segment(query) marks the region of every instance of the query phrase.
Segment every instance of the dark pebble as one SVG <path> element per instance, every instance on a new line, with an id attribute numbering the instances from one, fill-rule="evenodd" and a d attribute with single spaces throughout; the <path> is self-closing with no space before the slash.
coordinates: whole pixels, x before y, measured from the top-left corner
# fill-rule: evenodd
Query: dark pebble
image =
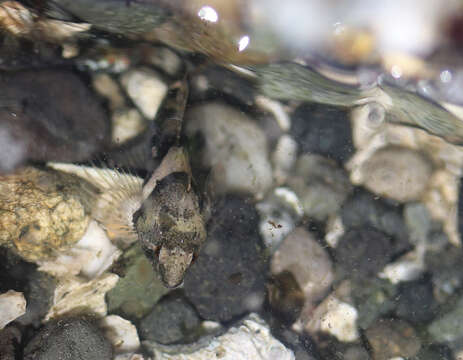
<path id="1" fill-rule="evenodd" d="M 289 348 L 293 351 L 295 356 L 295 360 L 316 360 L 320 359 L 316 346 L 313 340 L 303 335 L 300 335 L 292 331 L 287 328 L 283 329 L 276 329 L 272 330 L 272 334 L 288 348 Z"/>
<path id="2" fill-rule="evenodd" d="M 392 241 L 391 237 L 384 233 L 374 229 L 365 227 L 352 229 L 342 236 L 335 250 L 336 270 L 341 270 L 350 276 L 356 278 L 364 278 L 373 277 L 388 263 L 392 253 L 391 249 Z"/>
<path id="3" fill-rule="evenodd" d="M 69 162 L 86 160 L 93 154 L 102 149 L 109 138 L 110 127 L 107 115 L 93 93 L 86 86 L 74 73 L 66 71 L 50 70 L 31 70 L 14 73 L 6 73 L 0 76 L 0 86 L 2 90 L 0 101 L 0 172 L 7 172 L 12 170 L 28 159 L 38 161 L 58 161 Z"/>
<path id="4" fill-rule="evenodd" d="M 23 325 L 31 324 L 38 326 L 43 317 L 48 311 L 52 302 L 56 283 L 53 277 L 37 270 L 35 265 L 25 262 L 6 248 L 0 249 L 0 294 L 11 289 L 24 293 L 26 300 L 26 313 L 15 321 Z"/>
<path id="5" fill-rule="evenodd" d="M 367 226 L 378 230 L 392 237 L 394 241 L 391 245 L 394 249 L 394 252 L 402 252 L 410 247 L 409 240 L 409 234 L 406 225 L 402 216 L 402 209 L 401 207 L 382 200 L 368 192 L 360 189 L 357 189 L 348 200 L 344 202 L 341 210 L 341 214 L 343 225 L 347 228 L 355 228 Z"/>
<path id="6" fill-rule="evenodd" d="M 229 196 L 222 200 L 218 208 L 213 214 L 208 229 L 208 239 L 197 260 L 186 274 L 184 282 L 184 287 L 186 295 L 196 308 L 202 317 L 209 320 L 226 321 L 250 311 L 256 311 L 260 309 L 265 296 L 265 276 L 267 268 L 263 247 L 258 232 L 258 216 L 254 207 L 237 197 Z"/>
<path id="7" fill-rule="evenodd" d="M 444 345 L 431 345 L 421 349 L 417 355 L 410 360 L 453 360 L 455 359 L 452 353 L 451 349 Z"/>
<path id="8" fill-rule="evenodd" d="M 354 151 L 352 140 L 352 132 L 349 117 L 349 111 L 341 108 L 317 104 L 304 104 L 297 108 L 292 116 L 292 121 L 290 133 L 296 140 L 299 144 L 302 153 L 314 153 L 323 155 L 343 163 L 349 159 Z"/>
<path id="9" fill-rule="evenodd" d="M 21 339 L 21 333 L 19 329 L 13 326 L 9 326 L 0 331 L 0 360 L 12 360 L 19 359 L 19 347 Z"/>
<path id="10" fill-rule="evenodd" d="M 436 315 L 437 305 L 433 295 L 433 287 L 430 279 L 425 278 L 417 281 L 405 282 L 400 285 L 399 289 L 399 293 L 397 297 L 396 310 L 396 316 L 414 323 L 425 322 L 429 321 Z"/>
<path id="11" fill-rule="evenodd" d="M 83 319 L 72 318 L 55 321 L 44 326 L 32 339 L 27 345 L 24 351 L 24 360 L 74 359 L 79 360 L 99 360 L 112 359 L 113 352 L 112 347 L 108 340 L 104 337 L 99 329 L 88 321 Z"/>
<path id="12" fill-rule="evenodd" d="M 169 344 L 179 342 L 188 337 L 200 324 L 200 320 L 193 307 L 182 297 L 174 297 L 168 296 L 155 305 L 152 311 L 140 322 L 139 330 L 142 339 L 155 341 L 164 344 Z"/>

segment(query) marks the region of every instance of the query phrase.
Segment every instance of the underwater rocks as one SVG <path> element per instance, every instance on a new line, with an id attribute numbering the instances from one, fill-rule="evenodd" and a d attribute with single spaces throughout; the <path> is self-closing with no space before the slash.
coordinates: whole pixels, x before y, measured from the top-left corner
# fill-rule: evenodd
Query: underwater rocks
<path id="1" fill-rule="evenodd" d="M 0 176 L 0 245 L 10 247 L 23 258 L 29 261 L 45 260 L 54 257 L 59 250 L 68 249 L 82 238 L 87 228 L 89 221 L 88 211 L 83 200 L 85 193 L 82 189 L 83 183 L 71 175 L 64 174 L 50 169 L 45 170 L 29 167 L 21 170 L 14 174 Z"/>
<path id="2" fill-rule="evenodd" d="M 0 85 L 3 90 L 0 105 L 0 159 L 0 172 L 9 172 L 27 160 L 46 161 L 81 161 L 103 149 L 109 139 L 109 120 L 101 104 L 78 76 L 71 72 L 58 70 L 33 70 L 10 73 L 1 73 L 0 78 Z"/>

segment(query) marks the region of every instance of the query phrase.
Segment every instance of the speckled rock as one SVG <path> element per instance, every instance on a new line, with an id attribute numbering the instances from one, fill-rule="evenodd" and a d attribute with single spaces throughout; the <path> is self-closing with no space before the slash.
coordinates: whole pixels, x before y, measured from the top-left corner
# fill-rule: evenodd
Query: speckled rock
<path id="1" fill-rule="evenodd" d="M 3 100 L 0 115 L 0 137 L 1 141 L 0 172 L 10 171 L 27 159 L 42 161 L 82 161 L 103 148 L 109 139 L 109 121 L 106 114 L 97 99 L 83 82 L 72 72 L 49 70 L 30 70 L 26 71 L 3 73 L 0 77 Z"/>
<path id="2" fill-rule="evenodd" d="M 358 228 L 349 230 L 346 234 L 342 236 L 335 250 L 336 267 L 338 271 L 345 272 L 346 275 L 361 278 L 374 277 L 388 262 L 393 253 L 392 249 L 392 239 L 387 235 L 381 232 L 371 228 Z"/>
<path id="3" fill-rule="evenodd" d="M 417 354 L 421 347 L 421 342 L 412 327 L 405 322 L 394 319 L 379 319 L 370 327 L 366 331 L 365 335 L 372 349 L 373 360 L 387 360 L 396 357 L 409 358 Z"/>
<path id="4" fill-rule="evenodd" d="M 209 104 L 197 106 L 189 110 L 185 115 L 186 127 L 186 134 L 193 139 L 202 135 L 204 142 L 204 148 L 201 152 L 199 165 L 208 168 L 212 168 L 211 179 L 215 185 L 214 189 L 219 193 L 238 191 L 262 196 L 272 183 L 271 165 L 268 157 L 267 140 L 262 130 L 248 116 L 229 106 L 221 103 L 209 103 Z"/>
<path id="5" fill-rule="evenodd" d="M 351 191 L 352 187 L 344 170 L 338 167 L 335 161 L 316 155 L 310 155 L 306 154 L 299 157 L 295 166 L 294 174 L 288 181 L 290 188 L 294 190 L 300 198 L 305 214 L 318 220 L 325 220 L 328 216 L 337 212 Z"/>
<path id="6" fill-rule="evenodd" d="M 116 286 L 107 295 L 108 310 L 111 312 L 119 312 L 130 318 L 140 318 L 144 316 L 162 296 L 168 292 L 168 289 L 163 286 L 152 266 L 137 243 L 125 252 L 119 263 L 115 265 L 118 273 L 121 277 Z"/>
<path id="7" fill-rule="evenodd" d="M 63 359 L 110 360 L 113 352 L 110 343 L 104 337 L 98 328 L 88 321 L 83 319 L 75 318 L 71 318 L 52 322 L 43 327 L 32 339 L 27 345 L 24 351 L 24 360 Z"/>
<path id="8" fill-rule="evenodd" d="M 264 285 L 266 266 L 264 249 L 259 236 L 257 226 L 258 216 L 253 206 L 237 197 L 228 196 L 220 201 L 221 205 L 212 216 L 208 228 L 208 238 L 197 260 L 186 274 L 184 282 L 185 295 L 194 305 L 202 317 L 209 320 L 226 321 L 247 312 L 259 310 L 264 299 L 265 289 Z"/>
<path id="9" fill-rule="evenodd" d="M 159 74 L 148 68 L 134 68 L 123 74 L 120 80 L 122 85 L 131 99 L 147 119 L 152 120 L 154 119 L 162 102 L 167 94 L 168 88 L 166 84 L 161 80 Z"/>
<path id="10" fill-rule="evenodd" d="M 203 339 L 196 343 L 179 347 L 165 346 L 151 342 L 145 342 L 143 343 L 150 353 L 154 355 L 157 360 L 261 360 L 266 359 L 291 360 L 295 360 L 294 353 L 273 337 L 267 326 L 256 314 L 252 314 L 235 326 L 231 328 L 224 334 L 215 338 Z"/>
<path id="11" fill-rule="evenodd" d="M 290 133 L 293 135 L 300 145 L 300 151 L 303 153 L 313 153 L 322 155 L 336 160 L 343 163 L 349 159 L 354 150 L 352 139 L 352 133 L 348 111 L 342 108 L 316 104 L 305 104 L 298 107 L 292 115 L 292 121 Z"/>
<path id="12" fill-rule="evenodd" d="M 331 285 L 334 278 L 334 275 L 331 261 L 327 253 L 324 249 L 317 241 L 314 235 L 310 233 L 300 226 L 287 236 L 273 256 L 271 262 L 271 272 L 276 275 L 284 271 L 288 271 L 292 273 L 303 292 L 307 302 L 313 302 L 318 301 L 325 293 Z"/>
<path id="13" fill-rule="evenodd" d="M 124 109 L 120 109 L 114 112 L 111 117 L 112 121 L 112 139 L 113 143 L 118 144 L 122 144 L 134 138 L 139 135 L 147 128 L 147 124 L 138 110 L 131 108 L 126 108 Z"/>
<path id="14" fill-rule="evenodd" d="M 418 200 L 427 188 L 432 172 L 432 165 L 425 155 L 417 151 L 397 146 L 390 146 L 376 151 L 363 165 L 362 171 L 364 178 L 363 182 L 366 188 L 379 195 L 402 202 Z"/>
<path id="15" fill-rule="evenodd" d="M 10 247 L 23 258 L 29 261 L 51 258 L 56 252 L 70 247 L 82 238 L 88 225 L 89 219 L 87 212 L 82 200 L 84 195 L 81 189 L 82 182 L 72 176 L 51 170 L 41 170 L 29 167 L 10 175 L 0 176 L 0 245 Z"/>
<path id="16" fill-rule="evenodd" d="M 143 339 L 150 340 L 163 344 L 168 344 L 183 341 L 193 330 L 199 326 L 200 320 L 194 309 L 183 297 L 168 297 L 163 299 L 155 305 L 152 311 L 140 321 L 140 334 Z"/>

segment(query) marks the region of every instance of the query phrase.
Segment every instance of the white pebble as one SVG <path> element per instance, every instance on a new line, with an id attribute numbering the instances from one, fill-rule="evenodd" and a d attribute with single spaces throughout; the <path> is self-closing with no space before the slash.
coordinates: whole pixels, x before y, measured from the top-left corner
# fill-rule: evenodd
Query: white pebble
<path id="1" fill-rule="evenodd" d="M 10 290 L 5 293 L 0 294 L 0 330 L 2 329 L 9 323 L 25 313 L 26 309 L 26 302 L 23 293 Z"/>
<path id="2" fill-rule="evenodd" d="M 116 315 L 108 315 L 100 321 L 100 327 L 104 330 L 105 336 L 112 344 L 114 350 L 117 354 L 132 353 L 138 350 L 140 346 L 140 342 L 136 327 L 131 322 Z"/>

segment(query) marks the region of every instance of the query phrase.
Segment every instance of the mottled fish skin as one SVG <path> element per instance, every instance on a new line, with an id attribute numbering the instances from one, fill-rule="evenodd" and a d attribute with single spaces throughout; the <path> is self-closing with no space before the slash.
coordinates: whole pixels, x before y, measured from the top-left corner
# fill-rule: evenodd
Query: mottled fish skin
<path id="1" fill-rule="evenodd" d="M 160 274 L 161 279 L 166 287 L 173 288 L 182 284 L 184 275 L 206 238 L 205 224 L 200 209 L 198 196 L 190 187 L 188 173 L 173 173 L 160 181 L 153 191 L 143 203 L 140 209 L 134 214 L 133 222 L 141 244 L 146 254 Z"/>

